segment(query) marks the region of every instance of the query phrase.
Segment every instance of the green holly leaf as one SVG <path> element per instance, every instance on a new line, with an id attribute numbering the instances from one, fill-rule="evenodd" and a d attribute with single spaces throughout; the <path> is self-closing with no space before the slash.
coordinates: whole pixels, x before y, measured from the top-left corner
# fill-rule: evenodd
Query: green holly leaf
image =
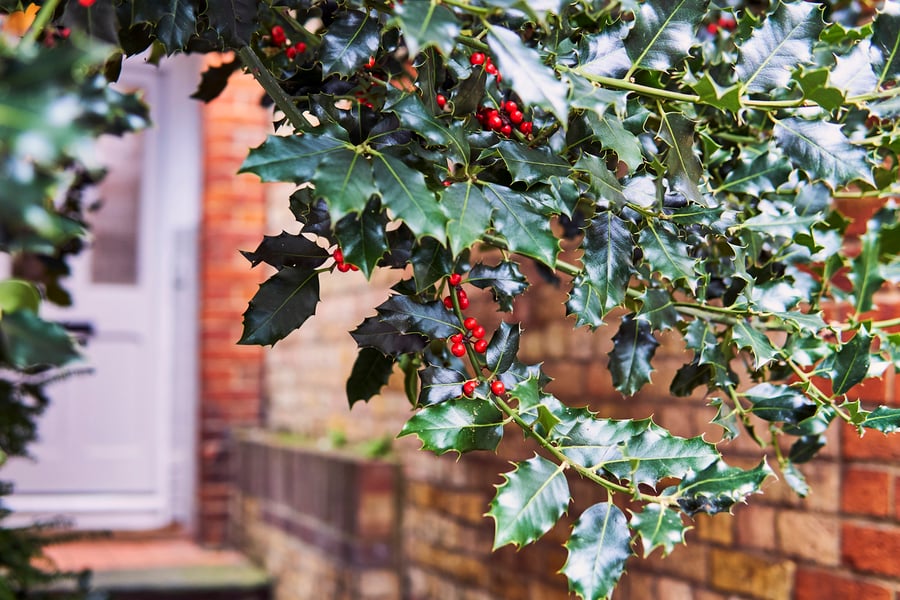
<path id="1" fill-rule="evenodd" d="M 622 460 L 606 462 L 603 467 L 617 478 L 631 481 L 634 485 L 645 484 L 654 486 L 660 481 L 669 477 L 680 478 L 702 470 L 721 457 L 714 445 L 706 441 L 700 436 L 689 438 L 674 436 L 666 430 L 652 423 L 649 427 L 638 435 L 624 442 Z"/>
<path id="2" fill-rule="evenodd" d="M 870 227 L 868 231 L 860 237 L 861 247 L 859 254 L 853 258 L 850 279 L 853 284 L 853 294 L 855 298 L 854 308 L 857 315 L 873 309 L 873 296 L 885 281 L 882 275 L 880 262 L 881 248 L 881 236 L 876 227 Z"/>
<path id="3" fill-rule="evenodd" d="M 650 374 L 653 369 L 651 360 L 659 344 L 652 334 L 650 326 L 648 322 L 634 318 L 634 313 L 624 316 L 618 331 L 613 339 L 614 347 L 609 354 L 609 369 L 614 387 L 625 395 L 633 395 L 645 384 L 650 382 Z"/>
<path id="4" fill-rule="evenodd" d="M 512 141 L 502 141 L 487 152 L 482 154 L 481 158 L 496 156 L 500 157 L 512 176 L 513 182 L 523 182 L 529 186 L 538 182 L 543 182 L 552 177 L 567 177 L 570 171 L 570 167 L 567 161 L 558 155 L 544 149 L 532 149 Z"/>
<path id="5" fill-rule="evenodd" d="M 347 215 L 336 224 L 334 232 L 338 240 L 346 262 L 358 267 L 368 279 L 379 261 L 388 249 L 386 230 L 388 219 L 377 198 L 373 198 L 367 205 L 365 209 L 356 214 Z"/>
<path id="6" fill-rule="evenodd" d="M 447 234 L 452 254 L 457 255 L 465 249 L 480 241 L 485 232 L 490 228 L 491 220 L 494 210 L 485 197 L 480 187 L 468 181 L 455 183 L 444 189 L 441 195 L 441 202 L 445 211 L 450 217 L 447 224 Z"/>
<path id="7" fill-rule="evenodd" d="M 376 348 L 386 355 L 396 357 L 405 354 L 414 354 L 423 351 L 428 343 L 428 338 L 418 334 L 403 334 L 394 326 L 381 320 L 380 316 L 367 318 L 350 334 L 361 348 L 369 347 Z"/>
<path id="8" fill-rule="evenodd" d="M 700 189 L 704 170 L 694 151 L 694 123 L 676 113 L 668 113 L 662 112 L 659 134 L 661 138 L 669 147 L 666 157 L 667 175 L 672 189 L 682 194 L 692 203 L 709 206 Z"/>
<path id="9" fill-rule="evenodd" d="M 455 46 L 455 41 L 461 30 L 461 26 L 455 14 L 448 8 L 435 0 L 425 1 L 419 1 L 399 3 L 394 6 L 395 17 L 390 23 L 396 22 L 402 30 L 411 58 L 419 54 L 422 50 L 431 46 L 437 47 L 444 56 L 450 56 Z"/>
<path id="10" fill-rule="evenodd" d="M 0 356 L 7 365 L 20 370 L 51 366 L 60 367 L 82 358 L 71 335 L 60 324 L 43 320 L 33 311 L 28 308 L 16 310 L 4 311 L 0 320 Z"/>
<path id="11" fill-rule="evenodd" d="M 590 330 L 605 325 L 602 315 L 607 312 L 601 294 L 601 290 L 597 289 L 594 283 L 588 278 L 587 274 L 582 272 L 573 279 L 566 303 L 566 314 L 576 316 L 575 327 L 587 326 Z"/>
<path id="12" fill-rule="evenodd" d="M 642 512 L 633 512 L 629 525 L 641 538 L 644 558 L 648 557 L 657 547 L 663 547 L 663 556 L 670 554 L 674 549 L 676 545 L 685 543 L 684 536 L 689 527 L 684 524 L 678 512 L 660 504 L 648 503 Z"/>
<path id="13" fill-rule="evenodd" d="M 829 84 L 841 90 L 844 96 L 852 96 L 865 94 L 875 91 L 879 86 L 878 77 L 871 66 L 878 63 L 877 54 L 867 39 L 857 44 L 848 54 L 836 57 L 834 67 L 829 74 Z"/>
<path id="14" fill-rule="evenodd" d="M 712 514 L 726 511 L 730 512 L 732 506 L 738 502 L 744 502 L 748 495 L 759 492 L 762 484 L 773 472 L 764 459 L 755 469 L 747 470 L 728 466 L 723 460 L 717 460 L 704 470 L 689 474 L 678 486 L 676 491 L 679 495 L 678 504 L 684 512 L 691 516 L 701 512 Z"/>
<path id="15" fill-rule="evenodd" d="M 515 360 L 519 347 L 521 328 L 518 323 L 514 326 L 502 321 L 499 327 L 494 333 L 485 352 L 485 359 L 487 367 L 495 374 L 504 372 L 510 368 Z"/>
<path id="16" fill-rule="evenodd" d="M 898 41 L 900 37 L 900 3 L 889 0 L 883 4 L 881 10 L 877 11 L 872 27 L 873 31 L 872 42 L 875 48 L 881 51 L 882 57 L 877 83 L 879 88 L 887 81 L 896 79 L 900 73 L 900 45 Z"/>
<path id="17" fill-rule="evenodd" d="M 653 271 L 659 273 L 673 283 L 684 281 L 693 291 L 696 287 L 694 268 L 697 261 L 690 256 L 687 244 L 680 240 L 671 224 L 661 221 L 648 220 L 639 235 L 639 244 L 644 253 L 644 257 L 649 263 Z"/>
<path id="18" fill-rule="evenodd" d="M 778 356 L 778 351 L 767 337 L 763 333 L 756 329 L 747 320 L 741 320 L 734 324 L 732 331 L 733 341 L 739 349 L 749 348 L 754 358 L 754 369 L 758 369 Z"/>
<path id="19" fill-rule="evenodd" d="M 579 47 L 578 56 L 580 60 L 576 69 L 579 74 L 619 78 L 629 71 L 632 65 L 632 61 L 626 49 L 624 40 L 630 31 L 626 24 L 620 23 L 606 28 L 597 33 L 591 33 L 582 37 Z"/>
<path id="20" fill-rule="evenodd" d="M 812 179 L 820 179 L 834 189 L 855 180 L 860 180 L 874 184 L 870 168 L 866 161 L 866 154 L 863 148 L 851 144 L 839 125 L 822 121 L 809 121 L 798 118 L 787 118 L 782 120 L 776 120 L 774 129 L 776 142 L 796 167 L 808 173 Z"/>
<path id="21" fill-rule="evenodd" d="M 558 428 L 555 437 L 561 451 L 571 460 L 594 471 L 601 469 L 608 463 L 623 461 L 623 448 L 625 443 L 646 431 L 652 424 L 649 419 L 632 420 L 599 419 L 586 408 L 568 409 L 572 413 L 567 420 L 570 424 L 567 428 Z"/>
<path id="22" fill-rule="evenodd" d="M 66 27 L 86 33 L 92 37 L 114 45 L 118 44 L 118 32 L 119 24 L 114 3 L 110 0 L 102 0 L 83 7 L 80 2 L 68 2 L 64 4 L 65 8 L 62 18 L 62 24 Z"/>
<path id="23" fill-rule="evenodd" d="M 171 54 L 178 50 L 185 48 L 191 36 L 195 34 L 198 11 L 196 3 L 190 0 L 135 0 L 132 5 L 132 25 L 143 23 L 148 23 L 155 28 L 156 37 L 166 48 L 167 54 Z"/>
<path id="24" fill-rule="evenodd" d="M 395 360 L 394 356 L 387 356 L 375 348 L 367 347 L 361 348 L 356 358 L 350 375 L 346 383 L 346 394 L 351 408 L 358 401 L 367 401 L 378 394 L 387 383 L 392 373 Z"/>
<path id="25" fill-rule="evenodd" d="M 821 216 L 802 216 L 790 213 L 786 214 L 771 212 L 765 212 L 747 219 L 736 228 L 743 229 L 792 240 L 796 234 L 808 232 L 814 224 L 822 220 Z"/>
<path id="26" fill-rule="evenodd" d="M 422 173 L 407 166 L 397 158 L 385 153 L 375 156 L 374 175 L 385 207 L 392 212 L 394 217 L 403 220 L 418 237 L 429 235 L 441 242 L 446 241 L 446 228 L 448 220 L 434 194 L 427 186 Z"/>
<path id="27" fill-rule="evenodd" d="M 817 409 L 817 405 L 798 390 L 792 387 L 767 383 L 761 383 L 746 391 L 742 395 L 748 399 L 752 405 L 751 412 L 762 419 L 772 422 L 782 422 L 796 424 L 814 415 Z"/>
<path id="28" fill-rule="evenodd" d="M 737 78 L 747 92 L 766 92 L 774 89 L 787 87 L 791 78 L 791 71 L 800 65 L 812 62 L 812 48 L 824 26 L 821 14 L 821 6 L 803 2 L 780 2 L 773 13 L 768 15 L 761 27 L 754 29 L 748 39 L 739 44 L 740 55 L 735 67 Z"/>
<path id="29" fill-rule="evenodd" d="M 439 404 L 462 396 L 462 385 L 468 378 L 466 374 L 457 370 L 434 366 L 427 366 L 419 372 L 421 387 L 417 402 L 418 406 L 429 406 Z"/>
<path id="30" fill-rule="evenodd" d="M 503 474 L 504 482 L 497 487 L 497 491 L 487 514 L 495 520 L 494 550 L 511 543 L 517 546 L 526 545 L 538 539 L 551 529 L 567 510 L 569 499 L 569 489 L 563 467 L 537 455 L 528 460 L 517 462 L 513 471 Z"/>
<path id="31" fill-rule="evenodd" d="M 559 241 L 553 234 L 548 225 L 547 217 L 523 193 L 517 192 L 505 186 L 493 184 L 486 184 L 483 189 L 485 198 L 495 209 L 494 218 L 496 230 L 507 240 L 510 251 L 531 257 L 551 267 L 555 266 L 557 256 L 560 250 Z"/>
<path id="32" fill-rule="evenodd" d="M 822 317 L 822 312 L 810 313 L 803 313 L 796 310 L 781 312 L 777 311 L 768 313 L 767 314 L 772 316 L 788 325 L 793 327 L 798 332 L 804 332 L 814 334 L 826 328 L 827 326 Z"/>
<path id="33" fill-rule="evenodd" d="M 315 187 L 314 194 L 327 202 L 331 220 L 338 223 L 346 216 L 362 212 L 377 191 L 372 172 L 372 163 L 361 154 L 353 150 L 345 148 L 338 148 L 328 153 L 318 164 L 311 178 Z"/>
<path id="34" fill-rule="evenodd" d="M 328 251 L 302 235 L 295 235 L 283 232 L 277 236 L 264 236 L 263 240 L 254 252 L 241 251 L 241 253 L 254 267 L 263 262 L 280 269 L 286 266 L 301 267 L 310 270 L 315 269 L 322 265 L 329 256 Z"/>
<path id="35" fill-rule="evenodd" d="M 318 56 L 326 76 L 335 73 L 342 76 L 349 76 L 366 64 L 372 56 L 376 56 L 380 43 L 380 27 L 375 16 L 359 11 L 351 10 L 339 14 L 329 26 L 319 50 Z"/>
<path id="36" fill-rule="evenodd" d="M 593 292 L 597 294 L 601 309 L 598 316 L 602 318 L 608 311 L 617 306 L 624 300 L 633 269 L 632 260 L 634 241 L 630 230 L 625 222 L 610 210 L 603 210 L 594 215 L 585 230 L 582 246 L 584 250 L 584 273 Z"/>
<path id="37" fill-rule="evenodd" d="M 382 321 L 389 323 L 402 333 L 406 334 L 415 333 L 426 336 L 430 339 L 441 339 L 446 338 L 460 331 L 456 318 L 444 305 L 441 301 L 419 302 L 408 296 L 402 295 L 394 295 L 377 308 Z"/>
<path id="38" fill-rule="evenodd" d="M 886 434 L 900 431 L 900 408 L 891 408 L 884 406 L 879 406 L 874 410 L 867 414 L 865 420 L 861 423 L 862 427 L 879 431 Z"/>
<path id="39" fill-rule="evenodd" d="M 243 66 L 241 61 L 235 59 L 217 66 L 209 66 L 201 75 L 201 81 L 197 89 L 190 97 L 207 103 L 215 99 L 224 91 L 231 75 L 240 70 Z"/>
<path id="40" fill-rule="evenodd" d="M 832 382 L 834 394 L 843 394 L 866 378 L 870 363 L 870 347 L 873 340 L 866 329 L 861 326 L 852 339 L 842 345 L 829 362 L 828 375 Z"/>
<path id="41" fill-rule="evenodd" d="M 354 148 L 348 142 L 346 132 L 339 128 L 331 126 L 322 126 L 316 130 L 299 135 L 283 136 L 269 135 L 264 143 L 251 150 L 249 155 L 240 168 L 239 173 L 249 172 L 258 175 L 263 182 L 282 182 L 304 183 L 311 180 L 320 162 L 332 156 L 339 150 Z"/>
<path id="42" fill-rule="evenodd" d="M 640 4 L 635 14 L 635 22 L 625 42 L 626 49 L 633 64 L 629 71 L 630 75 L 637 67 L 660 71 L 665 71 L 681 63 L 687 56 L 694 45 L 698 44 L 696 32 L 706 10 L 708 2 L 700 0 L 650 0 Z"/>
<path id="43" fill-rule="evenodd" d="M 204 14 L 209 22 L 210 28 L 216 32 L 226 45 L 236 49 L 246 46 L 250 42 L 252 35 L 256 28 L 257 4 L 256 0 L 219 0 L 206 3 L 206 10 Z"/>
<path id="44" fill-rule="evenodd" d="M 765 192 L 774 192 L 780 185 L 786 181 L 793 169 L 782 153 L 773 145 L 766 144 L 759 149 L 759 153 L 743 153 L 735 169 L 727 174 L 724 182 L 718 187 L 718 191 L 730 191 L 758 196 Z"/>
<path id="45" fill-rule="evenodd" d="M 736 113 L 742 108 L 741 97 L 741 90 L 740 85 L 736 83 L 727 87 L 723 87 L 716 83 L 709 72 L 704 72 L 700 78 L 690 85 L 693 90 L 700 98 L 703 103 L 725 110 Z"/>
<path id="46" fill-rule="evenodd" d="M 243 332 L 238 344 L 273 345 L 299 327 L 315 313 L 316 306 L 319 301 L 319 274 L 313 269 L 298 267 L 286 266 L 260 285 L 243 316 Z"/>
<path id="47" fill-rule="evenodd" d="M 679 316 L 675 307 L 670 293 L 666 289 L 650 288 L 646 290 L 641 298 L 641 308 L 637 315 L 638 318 L 649 322 L 652 330 L 665 330 L 673 328 L 679 320 Z"/>
<path id="48" fill-rule="evenodd" d="M 790 448 L 788 458 L 793 463 L 804 463 L 810 460 L 826 445 L 825 438 L 821 435 L 804 435 L 797 440 Z"/>
<path id="49" fill-rule="evenodd" d="M 494 61 L 502 75 L 504 81 L 508 82 L 525 104 L 538 106 L 554 114 L 564 126 L 567 122 L 569 109 L 566 99 L 568 95 L 568 83 L 557 77 L 555 71 L 544 64 L 538 52 L 523 43 L 518 33 L 502 27 L 493 25 L 488 28 L 487 41 Z"/>
<path id="50" fill-rule="evenodd" d="M 495 451 L 503 436 L 503 414 L 489 401 L 481 399 L 452 399 L 445 402 L 424 408 L 406 422 L 398 437 L 416 435 L 422 442 L 422 447 L 439 455 L 452 451 L 463 453 L 478 450 Z"/>
<path id="51" fill-rule="evenodd" d="M 453 270 L 453 257 L 447 249 L 433 238 L 426 237 L 413 247 L 411 262 L 413 266 L 414 277 L 416 284 L 416 292 L 422 292 L 444 277 Z"/>
<path id="52" fill-rule="evenodd" d="M 625 515 L 615 504 L 609 502 L 595 504 L 584 511 L 574 526 L 571 536 L 565 545 L 568 551 L 568 559 L 560 571 L 568 578 L 569 590 L 576 593 L 585 600 L 600 600 L 609 597 L 623 573 L 626 560 L 632 555 L 630 533 Z"/>
<path id="53" fill-rule="evenodd" d="M 576 168 L 590 175 L 591 183 L 591 190 L 601 198 L 606 199 L 612 206 L 623 206 L 627 201 L 624 192 L 624 188 L 615 175 L 606 165 L 605 161 L 594 155 L 583 153 L 575 165 Z"/>
<path id="54" fill-rule="evenodd" d="M 804 99 L 810 100 L 829 111 L 836 111 L 844 102 L 844 92 L 832 85 L 831 76 L 832 70 L 826 67 L 818 67 L 811 69 L 804 69 L 793 74 L 793 78 L 800 86 Z"/>
<path id="55" fill-rule="evenodd" d="M 470 146 L 465 136 L 461 130 L 453 126 L 454 122 L 439 118 L 414 94 L 404 94 L 400 100 L 388 106 L 385 110 L 396 114 L 403 126 L 423 136 L 433 146 L 446 148 L 449 153 L 448 158 L 459 164 L 467 165 L 470 157 Z M 408 3 L 399 6 L 410 6 L 417 3 Z"/>
<path id="56" fill-rule="evenodd" d="M 467 282 L 480 289 L 491 289 L 494 301 L 499 304 L 499 310 L 509 312 L 513 311 L 513 299 L 525 292 L 529 285 L 528 281 L 521 272 L 517 263 L 510 261 L 502 261 L 495 266 L 490 266 L 480 262 L 471 269 L 467 277 Z"/>
<path id="57" fill-rule="evenodd" d="M 710 406 L 717 407 L 717 414 L 710 422 L 717 425 L 723 429 L 723 440 L 728 441 L 732 440 L 739 436 L 741 432 L 741 428 L 737 416 L 737 411 L 725 403 L 722 398 L 713 398 L 710 402 Z"/>
<path id="58" fill-rule="evenodd" d="M 595 112 L 589 112 L 585 117 L 595 137 L 605 149 L 612 150 L 620 161 L 624 163 L 633 171 L 643 164 L 642 149 L 641 144 L 637 137 L 625 128 L 620 118 L 607 113 L 599 114 Z"/>
<path id="59" fill-rule="evenodd" d="M 38 311 L 41 300 L 40 293 L 37 288 L 32 282 L 21 279 L 7 279 L 0 282 L 0 317 L 4 313 L 14 312 L 20 310 L 29 310 L 36 313 Z"/>

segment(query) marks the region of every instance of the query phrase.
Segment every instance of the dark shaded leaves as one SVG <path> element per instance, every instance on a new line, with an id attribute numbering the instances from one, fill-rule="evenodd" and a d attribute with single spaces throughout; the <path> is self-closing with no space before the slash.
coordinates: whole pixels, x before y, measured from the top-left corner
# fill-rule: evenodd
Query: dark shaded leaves
<path id="1" fill-rule="evenodd" d="M 659 344 L 652 334 L 650 325 L 647 321 L 636 319 L 634 313 L 623 317 L 618 332 L 613 338 L 614 348 L 609 354 L 609 368 L 615 388 L 627 395 L 631 395 L 635 393 L 645 384 L 650 382 L 650 374 L 652 370 L 651 360 Z"/>
<path id="2" fill-rule="evenodd" d="M 249 304 L 248 308 L 244 314 L 243 333 L 238 344 L 273 345 L 294 330 L 300 327 L 315 311 L 319 298 L 319 284 L 318 273 L 313 270 L 305 268 L 285 266 L 261 285 Z"/>

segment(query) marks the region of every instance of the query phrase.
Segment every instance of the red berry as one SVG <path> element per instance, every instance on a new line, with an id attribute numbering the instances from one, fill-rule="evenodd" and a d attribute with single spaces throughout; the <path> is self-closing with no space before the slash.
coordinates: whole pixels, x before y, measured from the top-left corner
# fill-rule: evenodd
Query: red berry
<path id="1" fill-rule="evenodd" d="M 718 29 L 718 25 L 715 23 L 710 23 L 706 26 L 706 30 L 709 34 L 714 35 L 717 33 Z"/>
<path id="2" fill-rule="evenodd" d="M 498 74 L 498 70 L 496 66 L 492 63 L 487 63 L 485 67 L 485 71 L 489 74 L 493 75 L 497 75 Z"/>
<path id="3" fill-rule="evenodd" d="M 442 186 L 447 187 L 451 186 L 454 183 L 450 180 L 444 180 L 441 182 Z"/>
<path id="4" fill-rule="evenodd" d="M 462 280 L 462 275 L 458 273 L 453 273 L 448 276 L 448 283 L 452 286 L 459 286 Z"/>
<path id="5" fill-rule="evenodd" d="M 453 302 L 451 297 L 450 296 L 446 296 L 443 300 L 443 303 L 447 309 L 453 309 Z"/>
<path id="6" fill-rule="evenodd" d="M 736 27 L 736 22 L 732 16 L 728 15 L 721 15 L 718 21 L 718 25 L 719 27 L 728 31 L 733 31 Z"/>
<path id="7" fill-rule="evenodd" d="M 510 112 L 509 117 L 510 123 L 517 125 L 521 123 L 524 119 L 524 115 L 520 110 L 517 110 Z"/>
<path id="8" fill-rule="evenodd" d="M 505 393 L 506 390 L 505 385 L 502 381 L 496 380 L 491 383 L 491 390 L 494 394 L 499 396 Z"/>
<path id="9" fill-rule="evenodd" d="M 477 386 L 477 382 L 474 380 L 468 380 L 463 385 L 463 394 L 468 397 L 472 396 Z"/>
<path id="10" fill-rule="evenodd" d="M 474 317 L 470 317 L 465 319 L 463 325 L 467 330 L 471 330 L 475 329 L 478 325 L 478 321 Z"/>
<path id="11" fill-rule="evenodd" d="M 460 289 L 458 290 L 457 291 L 457 298 L 461 300 L 465 298 L 467 299 L 467 294 L 465 290 L 464 289 Z"/>
<path id="12" fill-rule="evenodd" d="M 283 46 L 286 42 L 286 35 L 284 29 L 280 25 L 276 25 L 271 28 L 270 32 L 272 41 L 274 45 L 279 46 Z M 82 0 L 79 1 L 84 5 Z"/>
<path id="13" fill-rule="evenodd" d="M 511 114 L 517 111 L 518 109 L 517 103 L 513 101 L 506 101 L 503 105 L 503 107 L 506 112 Z"/>
<path id="14" fill-rule="evenodd" d="M 525 135 L 530 135 L 533 130 L 533 122 L 529 121 L 524 121 L 518 125 L 519 131 Z"/>
<path id="15" fill-rule="evenodd" d="M 460 343 L 462 342 L 463 338 L 463 334 L 461 333 L 457 333 L 450 336 L 450 341 L 455 344 Z"/>
<path id="16" fill-rule="evenodd" d="M 351 265 L 347 263 L 343 262 L 341 262 L 337 264 L 337 268 L 340 272 L 345 273 L 351 270 Z"/>
<path id="17" fill-rule="evenodd" d="M 351 271 L 359 271 L 359 267 L 356 266 L 356 265 L 349 263 L 347 263 Z"/>
<path id="18" fill-rule="evenodd" d="M 292 60 L 296 57 L 297 53 L 297 49 L 296 46 L 291 46 L 286 49 L 285 53 L 286 57 L 290 60 Z"/>
<path id="19" fill-rule="evenodd" d="M 491 117 L 488 122 L 488 126 L 493 130 L 498 131 L 503 128 L 503 121 L 499 115 L 494 115 L 496 116 Z"/>
<path id="20" fill-rule="evenodd" d="M 488 342 L 484 339 L 480 339 L 474 343 L 474 349 L 477 353 L 484 354 L 488 346 Z"/>
<path id="21" fill-rule="evenodd" d="M 463 357 L 466 353 L 466 349 L 464 344 L 460 343 L 452 344 L 451 351 L 452 354 L 457 357 Z"/>
<path id="22" fill-rule="evenodd" d="M 470 303 L 467 297 L 463 296 L 464 297 L 459 297 L 458 300 L 459 306 L 461 310 L 464 310 L 468 308 Z"/>
<path id="23" fill-rule="evenodd" d="M 344 258 L 342 250 L 338 248 L 333 251 L 332 256 L 334 260 L 338 263 L 340 263 L 344 262 Z"/>
<path id="24" fill-rule="evenodd" d="M 372 69 L 375 65 L 375 57 L 371 55 L 368 61 L 364 66 L 367 69 Z"/>
<path id="25" fill-rule="evenodd" d="M 436 97 L 436 102 L 439 108 L 443 109 L 446 105 L 447 100 L 445 96 L 439 93 Z"/>
<path id="26" fill-rule="evenodd" d="M 506 137 L 510 137 L 512 134 L 512 126 L 509 124 L 505 124 L 501 127 L 500 132 L 501 134 Z"/>
<path id="27" fill-rule="evenodd" d="M 478 339 L 480 339 L 484 337 L 486 333 L 486 330 L 481 326 L 479 325 L 472 329 L 472 336 Z"/>
<path id="28" fill-rule="evenodd" d="M 79 1 L 79 5 L 83 7 L 88 7 L 92 6 L 95 2 L 95 0 L 77 0 Z"/>
<path id="29" fill-rule="evenodd" d="M 474 66 L 481 65 L 485 63 L 486 58 L 484 53 L 478 52 L 474 52 L 470 57 L 470 64 Z"/>
<path id="30" fill-rule="evenodd" d="M 299 54 L 305 53 L 307 47 L 306 43 L 301 41 L 296 44 L 297 52 Z"/>

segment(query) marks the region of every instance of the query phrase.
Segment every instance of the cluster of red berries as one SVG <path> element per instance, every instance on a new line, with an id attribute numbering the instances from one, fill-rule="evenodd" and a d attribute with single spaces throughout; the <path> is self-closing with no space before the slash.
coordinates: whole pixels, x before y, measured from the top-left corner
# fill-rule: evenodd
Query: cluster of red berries
<path id="1" fill-rule="evenodd" d="M 478 322 L 474 317 L 465 318 L 464 325 L 468 333 L 467 334 L 459 333 L 450 336 L 449 340 L 451 344 L 451 352 L 454 356 L 461 357 L 466 354 L 465 342 L 473 343 L 473 348 L 477 353 L 482 354 L 486 352 L 489 343 L 484 338 L 486 331 Z"/>
<path id="2" fill-rule="evenodd" d="M 475 52 L 470 57 L 470 64 L 473 66 L 484 66 L 485 72 L 496 77 L 498 83 L 502 81 L 502 76 L 495 64 L 493 64 L 491 57 L 481 52 Z"/>
<path id="3" fill-rule="evenodd" d="M 78 0 L 79 5 L 86 8 L 92 6 L 95 2 L 97 0 Z"/>
<path id="4" fill-rule="evenodd" d="M 451 287 L 455 289 L 459 306 L 463 310 L 467 309 L 469 305 L 469 301 L 466 292 L 460 286 L 462 276 L 456 272 L 448 276 L 448 281 Z M 454 305 L 452 297 L 448 294 L 443 300 L 445 307 L 452 310 Z"/>
<path id="5" fill-rule="evenodd" d="M 357 266 L 350 263 L 345 262 L 342 250 L 340 248 L 336 248 L 332 254 L 332 256 L 335 261 L 336 266 L 339 271 L 343 273 L 350 271 L 358 271 L 359 269 Z"/>
<path id="6" fill-rule="evenodd" d="M 271 42 L 274 46 L 281 47 L 287 46 L 285 50 L 285 56 L 290 60 L 294 60 L 297 55 L 305 53 L 307 47 L 305 43 L 301 41 L 294 45 L 290 45 L 283 27 L 276 25 L 270 29 L 270 38 Z"/>
<path id="7" fill-rule="evenodd" d="M 524 135 L 530 135 L 533 130 L 533 122 L 525 119 L 524 113 L 519 108 L 516 102 L 509 100 L 501 104 L 500 110 L 487 106 L 482 106 L 476 114 L 476 118 L 485 130 L 492 130 L 506 137 L 511 137 L 514 126 Z"/>
<path id="8" fill-rule="evenodd" d="M 478 385 L 478 381 L 474 380 L 467 380 L 462 387 L 463 394 L 467 397 L 473 396 L 474 392 Z M 491 390 L 495 395 L 499 396 L 505 393 L 506 390 L 505 385 L 501 380 L 493 380 L 490 385 Z"/>
<path id="9" fill-rule="evenodd" d="M 709 23 L 706 27 L 706 30 L 709 34 L 714 35 L 721 29 L 730 32 L 734 31 L 738 25 L 732 15 L 722 14 L 717 21 Z"/>

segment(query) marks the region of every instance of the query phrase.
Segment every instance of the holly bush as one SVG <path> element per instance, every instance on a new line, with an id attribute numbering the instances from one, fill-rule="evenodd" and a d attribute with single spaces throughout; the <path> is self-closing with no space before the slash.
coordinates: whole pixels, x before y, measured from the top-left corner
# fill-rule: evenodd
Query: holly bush
<path id="1" fill-rule="evenodd" d="M 351 333 L 360 349 L 347 385 L 350 404 L 375 397 L 398 368 L 415 412 L 399 434 L 417 436 L 433 453 L 494 451 L 512 428 L 537 442 L 538 452 L 505 474 L 488 513 L 495 523 L 495 547 L 529 544 L 546 534 L 569 509 L 571 477 L 586 479 L 605 489 L 608 498 L 576 516 L 563 571 L 573 592 L 588 600 L 609 597 L 632 554 L 674 551 L 695 514 L 727 512 L 777 471 L 801 497 L 809 493 L 801 468 L 822 448 L 831 424 L 887 433 L 900 429 L 900 409 L 862 405 L 855 394 L 857 383 L 900 367 L 900 318 L 877 317 L 876 293 L 900 280 L 897 193 L 900 101 L 900 2 L 886 1 L 877 10 L 852 2 L 710 2 L 706 0 L 362 0 L 322 1 L 83 0 L 42 3 L 38 27 L 71 27 L 73 40 L 92 35 L 118 45 L 119 54 L 232 51 L 234 59 L 207 71 L 194 97 L 212 100 L 240 68 L 258 79 L 283 131 L 251 150 L 242 170 L 266 180 L 297 184 L 288 204 L 302 230 L 268 237 L 246 258 L 276 268 L 249 303 L 240 343 L 271 345 L 301 326 L 317 309 L 320 279 L 356 269 L 368 278 L 379 268 L 402 272 L 389 297 Z M 682 336 L 688 355 L 668 386 L 674 397 L 705 393 L 724 442 L 748 434 L 760 447 L 760 462 L 752 469 L 726 464 L 716 443 L 674 435 L 649 419 L 613 419 L 555 399 L 540 365 L 524 364 L 516 358 L 522 333 L 514 302 L 531 285 L 522 272 L 536 272 L 569 290 L 565 310 L 576 327 L 617 329 L 608 365 L 616 389 L 630 397 L 649 383 L 661 331 Z M 505 320 L 491 333 L 466 313 L 473 290 L 488 290 Z M 861 237 L 848 234 L 849 221 L 837 207 L 855 202 L 881 202 Z"/>

